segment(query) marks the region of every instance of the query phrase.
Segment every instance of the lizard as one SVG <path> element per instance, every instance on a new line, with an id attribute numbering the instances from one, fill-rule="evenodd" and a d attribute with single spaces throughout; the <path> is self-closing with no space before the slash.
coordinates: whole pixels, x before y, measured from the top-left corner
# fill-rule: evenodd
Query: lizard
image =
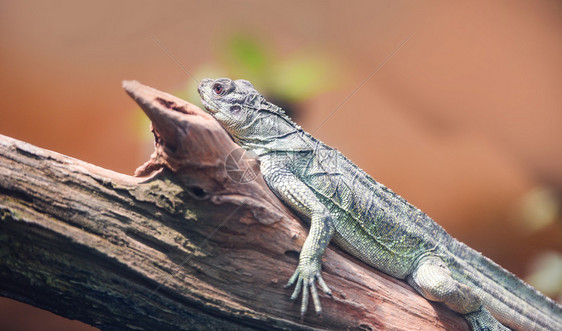
<path id="1" fill-rule="evenodd" d="M 286 286 L 296 285 L 290 299 L 296 300 L 302 292 L 301 317 L 305 315 L 311 296 L 316 313 L 320 314 L 322 310 L 317 287 L 330 296 L 331 291 L 322 277 L 321 264 L 323 253 L 331 241 L 349 253 L 384 273 L 407 282 L 426 299 L 443 303 L 452 310 L 463 315 L 472 330 L 562 330 L 562 307 L 491 260 L 451 236 L 427 215 L 388 188 L 372 178 L 337 150 L 329 147 L 306 132 L 289 118 L 281 108 L 269 102 L 246 80 L 218 79 L 202 79 L 198 87 L 203 106 L 223 127 L 238 145 L 257 154 L 259 158 L 260 170 L 267 184 L 277 197 L 297 213 L 302 220 L 311 227 L 300 252 L 298 265 Z"/>

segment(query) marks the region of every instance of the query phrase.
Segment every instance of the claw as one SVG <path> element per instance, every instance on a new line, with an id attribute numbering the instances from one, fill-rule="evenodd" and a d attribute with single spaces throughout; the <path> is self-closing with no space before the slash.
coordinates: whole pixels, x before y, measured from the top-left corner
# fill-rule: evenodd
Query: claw
<path id="1" fill-rule="evenodd" d="M 314 279 L 311 282 L 310 288 L 313 301 L 316 313 L 319 314 L 323 313 L 322 312 L 320 301 Z"/>
<path id="2" fill-rule="evenodd" d="M 301 319 L 303 319 L 308 307 L 309 299 L 311 295 L 315 310 L 318 315 L 322 315 L 322 309 L 317 287 L 318 285 L 324 293 L 332 297 L 331 291 L 326 284 L 321 275 L 320 271 L 310 274 L 301 272 L 303 268 L 297 267 L 297 269 L 290 279 L 285 287 L 291 286 L 296 283 L 294 290 L 291 296 L 291 300 L 296 300 L 302 291 L 302 299 L 300 313 L 301 311 Z"/>
<path id="3" fill-rule="evenodd" d="M 303 279 L 302 281 L 304 289 L 302 293 L 301 316 L 302 314 L 303 316 L 306 312 L 308 305 L 309 295 L 308 286 L 309 288 L 309 283 L 307 279 Z"/>
<path id="4" fill-rule="evenodd" d="M 301 291 L 302 285 L 302 280 L 299 279 L 291 296 L 291 300 L 295 300 L 298 296 Z M 307 291 L 306 287 L 304 292 L 308 292 Z"/>
<path id="5" fill-rule="evenodd" d="M 299 272 L 298 267 L 290 278 L 285 286 L 285 288 L 292 286 L 297 279 L 299 275 Z"/>
<path id="6" fill-rule="evenodd" d="M 317 275 L 318 280 L 318 284 L 319 284 L 323 292 L 330 296 L 331 297 L 333 297 L 331 290 L 329 288 L 326 284 L 321 275 L 319 275 L 321 274 Z"/>

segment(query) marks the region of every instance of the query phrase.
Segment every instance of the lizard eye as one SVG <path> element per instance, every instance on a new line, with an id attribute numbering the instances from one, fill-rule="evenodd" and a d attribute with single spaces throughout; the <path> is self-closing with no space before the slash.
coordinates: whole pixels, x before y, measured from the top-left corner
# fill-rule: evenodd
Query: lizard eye
<path id="1" fill-rule="evenodd" d="M 222 94 L 224 90 L 224 88 L 222 84 L 216 83 L 213 86 L 213 91 L 218 95 Z"/>

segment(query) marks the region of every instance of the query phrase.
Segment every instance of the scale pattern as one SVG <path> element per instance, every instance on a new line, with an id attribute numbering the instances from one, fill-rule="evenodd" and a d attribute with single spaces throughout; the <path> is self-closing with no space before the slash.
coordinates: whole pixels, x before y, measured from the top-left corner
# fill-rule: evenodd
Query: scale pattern
<path id="1" fill-rule="evenodd" d="M 301 314 L 305 314 L 311 296 L 316 312 L 320 313 L 322 309 L 316 286 L 331 296 L 331 291 L 322 278 L 321 269 L 322 255 L 331 240 L 356 257 L 391 276 L 405 280 L 427 299 L 442 302 L 454 311 L 463 314 L 473 330 L 507 330 L 507 327 L 518 330 L 562 330 L 562 308 L 492 261 L 452 237 L 428 216 L 386 187 L 373 179 L 338 151 L 329 147 L 302 130 L 277 106 L 266 101 L 247 80 L 204 79 L 198 89 L 205 107 L 219 122 L 237 143 L 259 155 L 262 173 L 271 190 L 300 216 L 311 228 L 301 251 L 297 268 L 287 285 L 296 285 L 291 298 L 295 299 L 302 293 Z"/>

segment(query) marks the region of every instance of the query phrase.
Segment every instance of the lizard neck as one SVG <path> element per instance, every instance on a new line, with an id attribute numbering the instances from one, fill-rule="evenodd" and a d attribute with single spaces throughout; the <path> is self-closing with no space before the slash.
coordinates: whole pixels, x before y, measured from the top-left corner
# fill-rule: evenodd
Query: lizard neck
<path id="1" fill-rule="evenodd" d="M 247 130 L 244 136 L 235 138 L 236 141 L 245 148 L 254 150 L 259 156 L 273 152 L 284 152 L 311 151 L 313 148 L 313 138 L 287 116 L 281 112 L 272 112 L 268 109 L 260 109 L 258 115 L 246 127 L 253 130 Z"/>

